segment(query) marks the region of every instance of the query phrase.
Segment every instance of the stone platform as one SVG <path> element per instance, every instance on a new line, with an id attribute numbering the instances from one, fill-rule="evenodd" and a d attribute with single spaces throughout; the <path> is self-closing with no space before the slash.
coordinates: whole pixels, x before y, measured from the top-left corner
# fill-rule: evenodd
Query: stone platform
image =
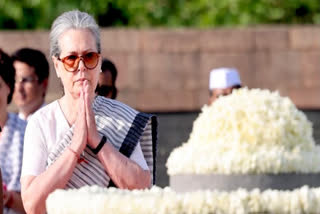
<path id="1" fill-rule="evenodd" d="M 213 174 L 203 175 L 178 175 L 170 176 L 170 187 L 174 190 L 178 192 L 187 192 L 199 190 L 212 190 L 229 191 L 236 190 L 239 188 L 243 188 L 249 191 L 258 188 L 262 191 L 267 189 L 286 190 L 292 190 L 307 185 L 310 187 L 320 187 L 320 174 L 305 174 L 287 173 L 282 174 L 248 174 L 240 175 L 242 174 L 234 175 Z"/>

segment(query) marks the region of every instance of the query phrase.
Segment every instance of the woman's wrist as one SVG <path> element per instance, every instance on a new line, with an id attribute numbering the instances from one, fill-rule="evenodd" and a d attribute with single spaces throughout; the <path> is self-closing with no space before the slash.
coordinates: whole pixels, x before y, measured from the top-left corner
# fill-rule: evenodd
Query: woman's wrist
<path id="1" fill-rule="evenodd" d="M 69 146 L 67 148 L 70 152 L 74 154 L 74 156 L 78 159 L 76 160 L 80 159 L 80 154 L 79 154 Z"/>
<path id="2" fill-rule="evenodd" d="M 98 144 L 95 148 L 93 148 L 89 146 L 90 150 L 96 155 L 99 153 L 102 148 L 106 143 L 107 142 L 107 138 L 104 136 L 102 136 L 101 139 Z"/>
<path id="3" fill-rule="evenodd" d="M 70 147 L 67 147 L 68 150 L 72 153 L 73 153 L 77 160 L 77 163 L 82 163 L 83 162 L 88 163 L 88 161 L 82 156 L 75 151 Z"/>
<path id="4" fill-rule="evenodd" d="M 90 148 L 96 148 L 99 144 L 101 140 L 102 136 L 98 133 L 95 135 L 94 136 L 91 142 L 92 143 L 89 143 Z"/>

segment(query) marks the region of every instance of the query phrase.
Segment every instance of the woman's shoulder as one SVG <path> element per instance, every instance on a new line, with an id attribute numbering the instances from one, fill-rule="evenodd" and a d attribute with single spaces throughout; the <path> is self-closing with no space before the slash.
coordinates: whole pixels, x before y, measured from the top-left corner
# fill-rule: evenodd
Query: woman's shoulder
<path id="1" fill-rule="evenodd" d="M 54 117 L 55 114 L 60 108 L 57 100 L 54 101 L 44 106 L 40 109 L 35 112 L 30 118 L 28 122 L 29 124 L 32 121 L 39 121 L 43 122 L 46 121 L 51 118 Z"/>

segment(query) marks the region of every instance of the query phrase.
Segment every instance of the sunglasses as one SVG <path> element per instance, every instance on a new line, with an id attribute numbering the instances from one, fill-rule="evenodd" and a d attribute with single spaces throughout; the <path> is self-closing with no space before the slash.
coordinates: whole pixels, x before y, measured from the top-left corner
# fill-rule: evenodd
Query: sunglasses
<path id="1" fill-rule="evenodd" d="M 103 86 L 105 85 L 100 86 L 98 85 L 96 89 L 96 91 L 97 95 L 101 96 L 105 96 L 107 95 L 114 90 L 114 87 L 112 86 Z"/>
<path id="2" fill-rule="evenodd" d="M 83 61 L 84 65 L 87 69 L 93 69 L 98 65 L 100 54 L 99 54 L 95 52 L 89 52 L 84 55 L 80 56 L 76 55 L 70 55 L 63 58 L 61 59 L 60 57 L 56 58 L 63 63 L 65 69 L 70 72 L 75 72 L 78 68 L 81 59 Z"/>

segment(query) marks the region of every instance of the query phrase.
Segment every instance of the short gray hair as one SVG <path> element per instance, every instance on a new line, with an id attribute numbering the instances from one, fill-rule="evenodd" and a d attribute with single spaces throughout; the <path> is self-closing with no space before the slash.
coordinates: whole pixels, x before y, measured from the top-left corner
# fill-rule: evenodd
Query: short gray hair
<path id="1" fill-rule="evenodd" d="M 92 16 L 85 12 L 81 12 L 78 10 L 74 10 L 72 11 L 66 12 L 62 14 L 58 17 L 55 20 L 52 25 L 50 35 L 50 55 L 53 56 L 59 56 L 61 52 L 58 42 L 59 41 L 59 37 L 65 32 L 70 29 L 87 29 L 91 31 L 96 41 L 96 46 L 99 54 L 101 51 L 100 32 L 99 27 Z"/>

